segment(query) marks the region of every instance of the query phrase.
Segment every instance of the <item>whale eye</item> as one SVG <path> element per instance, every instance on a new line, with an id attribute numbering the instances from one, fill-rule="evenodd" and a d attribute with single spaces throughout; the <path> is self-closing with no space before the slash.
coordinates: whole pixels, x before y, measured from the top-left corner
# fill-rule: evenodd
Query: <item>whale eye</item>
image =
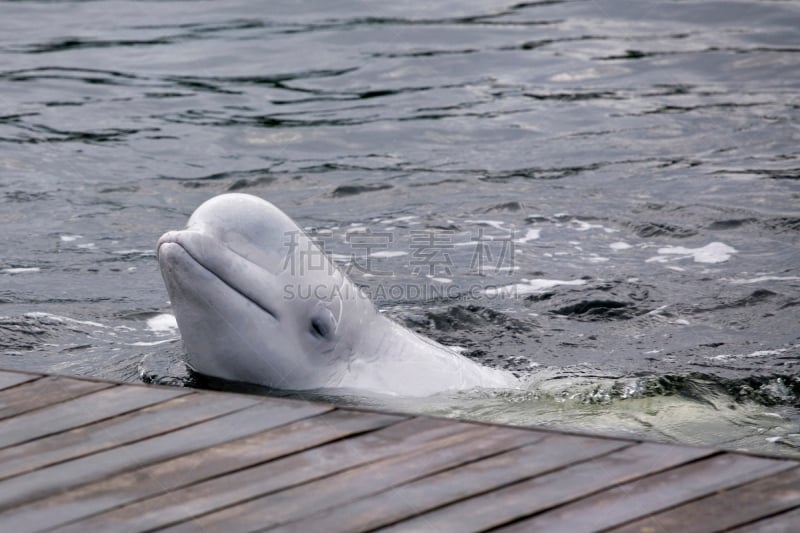
<path id="1" fill-rule="evenodd" d="M 314 337 L 324 339 L 330 339 L 335 331 L 335 323 L 332 315 L 330 311 L 325 309 L 311 317 L 309 331 Z"/>
<path id="2" fill-rule="evenodd" d="M 310 331 L 314 336 L 324 338 L 328 336 L 329 330 L 328 326 L 324 322 L 318 318 L 313 318 L 311 321 Z"/>

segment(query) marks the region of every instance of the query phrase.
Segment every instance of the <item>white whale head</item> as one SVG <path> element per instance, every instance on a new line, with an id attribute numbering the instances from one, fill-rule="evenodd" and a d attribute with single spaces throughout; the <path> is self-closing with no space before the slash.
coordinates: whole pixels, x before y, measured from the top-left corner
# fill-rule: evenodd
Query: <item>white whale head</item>
<path id="1" fill-rule="evenodd" d="M 479 387 L 515 387 L 519 383 L 508 373 L 484 367 L 389 320 L 376 311 L 369 298 L 352 283 L 287 215 L 265 200 L 247 194 L 225 194 L 210 199 L 196 209 L 184 230 L 165 233 L 158 242 L 158 261 L 184 343 L 188 365 L 197 372 L 216 377 L 282 389 L 297 390 L 343 387 L 396 395 L 423 396 L 442 391 Z"/>
<path id="2" fill-rule="evenodd" d="M 288 389 L 309 389 L 329 386 L 340 377 L 353 353 L 354 338 L 375 312 L 372 305 L 290 218 L 267 201 L 245 194 L 227 194 L 210 199 L 199 207 L 191 217 L 185 230 L 165 233 L 158 242 L 158 260 L 184 342 L 190 367 L 206 375 Z"/>

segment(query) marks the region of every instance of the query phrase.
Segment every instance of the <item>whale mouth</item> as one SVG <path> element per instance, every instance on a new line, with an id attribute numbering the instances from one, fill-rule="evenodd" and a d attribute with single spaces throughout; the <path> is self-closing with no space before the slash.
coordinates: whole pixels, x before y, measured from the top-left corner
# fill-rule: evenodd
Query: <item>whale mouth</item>
<path id="1" fill-rule="evenodd" d="M 267 298 L 264 294 L 259 294 L 255 291 L 256 287 L 246 287 L 247 283 L 235 282 L 234 277 L 222 272 L 227 268 L 217 268 L 211 263 L 222 264 L 226 263 L 219 256 L 213 261 L 203 260 L 203 256 L 208 254 L 208 248 L 205 254 L 199 252 L 196 245 L 184 236 L 186 232 L 168 232 L 159 239 L 157 246 L 157 257 L 164 277 L 168 276 L 165 266 L 177 260 L 174 255 L 179 253 L 182 260 L 191 262 L 197 267 L 202 269 L 215 278 L 226 287 L 254 305 L 278 322 L 281 317 L 274 307 L 266 302 Z M 229 249 L 219 245 L 224 252 L 231 255 L 227 258 L 235 262 L 244 262 L 251 265 L 251 269 L 258 269 L 263 277 L 264 271 L 257 266 Z M 239 276 L 240 280 L 246 280 L 249 276 Z"/>

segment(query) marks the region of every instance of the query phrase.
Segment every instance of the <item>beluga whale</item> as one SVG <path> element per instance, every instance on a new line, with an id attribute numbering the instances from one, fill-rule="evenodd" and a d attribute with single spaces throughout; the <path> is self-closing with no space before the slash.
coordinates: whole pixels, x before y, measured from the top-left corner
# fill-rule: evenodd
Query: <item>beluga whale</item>
<path id="1" fill-rule="evenodd" d="M 253 195 L 233 193 L 212 197 L 196 209 L 183 230 L 166 232 L 157 242 L 158 261 L 184 345 L 186 364 L 194 371 L 213 377 L 291 391 L 340 389 L 350 391 L 416 397 L 477 388 L 521 388 L 519 380 L 512 373 L 482 365 L 408 329 L 380 313 L 373 303 L 286 214 L 269 202 Z"/>

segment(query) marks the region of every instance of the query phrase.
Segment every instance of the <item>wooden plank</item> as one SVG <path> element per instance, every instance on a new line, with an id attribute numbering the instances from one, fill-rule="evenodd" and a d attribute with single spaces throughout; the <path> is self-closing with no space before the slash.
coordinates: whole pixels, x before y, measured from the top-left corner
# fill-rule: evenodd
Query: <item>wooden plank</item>
<path id="1" fill-rule="evenodd" d="M 251 406 L 177 430 L 54 465 L 19 476 L 0 481 L 0 510 L 105 478 L 117 473 L 208 447 L 331 410 L 332 406 L 295 401 L 263 399 Z"/>
<path id="2" fill-rule="evenodd" d="M 111 383 L 97 382 L 59 377 L 46 377 L 41 379 L 33 381 L 0 391 L 0 420 L 55 403 L 63 401 L 106 388 L 115 386 Z"/>
<path id="3" fill-rule="evenodd" d="M 450 421 L 414 418 L 373 432 L 308 450 L 300 453 L 171 492 L 157 498 L 149 499 L 86 522 L 78 522 L 57 531 L 83 531 L 98 523 L 109 525 L 124 523 L 134 517 L 137 527 L 145 530 L 153 528 L 155 524 L 168 523 L 167 516 L 173 521 L 193 516 L 197 512 L 218 508 L 336 473 L 358 465 L 423 448 L 429 443 L 465 432 L 478 433 L 480 426 Z"/>
<path id="4" fill-rule="evenodd" d="M 125 415 L 29 442 L 10 448 L 0 449 L 0 480 L 26 473 L 53 464 L 69 460 L 186 426 L 254 404 L 259 400 L 238 395 L 210 394 L 196 394 L 192 393 Z"/>
<path id="5" fill-rule="evenodd" d="M 56 404 L 15 417 L 0 421 L 0 448 L 11 446 L 92 423 L 164 401 L 188 393 L 189 390 L 174 388 L 131 386 L 116 386 Z"/>
<path id="6" fill-rule="evenodd" d="M 800 522 L 800 506 L 790 511 L 779 514 L 769 518 L 745 525 L 743 527 L 730 530 L 730 533 L 797 533 Z"/>
<path id="7" fill-rule="evenodd" d="M 42 378 L 39 375 L 23 373 L 0 371 L 0 390 L 10 388 L 26 382 L 27 382 Z"/>
<path id="8" fill-rule="evenodd" d="M 714 517 L 713 527 L 718 530 L 724 530 L 744 524 L 800 506 L 800 468 L 794 468 L 766 479 L 750 483 L 733 489 L 720 492 L 656 514 L 650 515 L 612 531 L 620 533 L 640 533 L 644 531 L 681 531 L 681 533 L 702 533 L 708 531 L 708 517 Z M 800 530 L 800 520 L 796 525 Z"/>
<path id="9" fill-rule="evenodd" d="M 542 438 L 537 433 L 514 430 L 497 432 L 495 428 L 478 427 L 473 430 L 457 434 L 428 443 L 409 454 L 397 455 L 362 466 L 284 491 L 293 493 L 286 498 L 277 498 L 282 502 L 265 512 L 253 517 L 253 521 L 241 523 L 234 519 L 229 522 L 230 512 L 220 519 L 230 527 L 239 528 L 271 525 L 272 512 L 294 513 L 311 512 L 311 502 L 335 502 L 337 498 L 347 500 L 371 493 L 387 484 L 391 486 L 394 479 L 413 478 L 492 454 Z M 173 506 L 166 508 L 162 505 L 157 509 L 147 509 L 155 515 L 151 521 L 149 515 L 144 515 L 147 527 L 159 527 L 218 509 L 236 502 L 224 497 L 205 498 L 202 502 L 190 500 L 183 495 L 175 494 Z M 208 527 L 200 524 L 203 520 L 189 523 L 187 528 Z M 142 514 L 129 511 L 128 516 L 136 516 L 137 523 L 141 524 Z M 265 500 L 260 498 L 254 508 L 264 508 Z M 299 495 L 301 499 L 292 501 L 293 495 Z M 348 491 L 342 491 L 342 487 L 348 487 Z M 254 507 L 248 506 L 246 513 Z M 231 515 L 236 516 L 236 510 Z"/>
<path id="10" fill-rule="evenodd" d="M 482 531 L 585 496 L 619 483 L 625 482 L 706 456 L 711 455 L 714 451 L 647 443 L 637 445 L 580 463 L 472 498 L 465 499 L 389 527 L 382 531 L 422 532 L 435 531 L 443 533 L 454 532 Z M 533 446 L 532 454 L 537 452 Z"/>
<path id="11" fill-rule="evenodd" d="M 612 488 L 573 503 L 552 510 L 524 521 L 517 522 L 501 531 L 531 531 L 566 532 L 595 531 L 614 527 L 627 522 L 700 497 L 777 473 L 795 466 L 793 462 L 755 457 L 730 453 L 725 453 Z"/>
<path id="12" fill-rule="evenodd" d="M 473 531 L 497 528 L 508 531 L 583 531 L 616 528 L 617 533 L 681 530 L 686 532 L 738 528 L 738 532 L 797 532 L 800 521 L 800 462 L 709 450 L 562 434 L 432 419 L 343 410 L 324 405 L 241 395 L 136 386 L 0 371 L 0 523 L 5 531 L 147 530 L 169 527 L 170 531 L 237 530 L 348 531 L 379 527 L 397 531 Z"/>
<path id="13" fill-rule="evenodd" d="M 380 461 L 225 509 L 183 524 L 169 531 L 212 530 L 228 527 L 238 530 L 252 530 L 271 527 L 295 520 L 301 521 L 288 525 L 298 531 L 305 531 L 309 524 L 301 520 L 316 511 L 335 510 L 317 515 L 319 527 L 327 530 L 329 514 L 337 515 L 339 508 L 345 516 L 365 509 L 372 515 L 372 521 L 359 517 L 347 525 L 356 529 L 372 527 L 379 522 L 392 521 L 392 512 L 407 513 L 409 508 L 415 511 L 440 504 L 442 500 L 488 490 L 504 484 L 559 468 L 567 464 L 622 448 L 631 444 L 609 440 L 539 434 L 536 444 L 526 444 L 522 434 L 512 434 L 495 427 L 488 427 L 481 436 L 468 434 L 459 441 L 448 439 L 440 447 Z"/>
<path id="14" fill-rule="evenodd" d="M 378 429 L 405 420 L 400 416 L 336 410 L 263 432 L 165 461 L 145 466 L 132 472 L 123 473 L 52 497 L 10 509 L 0 515 L 0 523 L 9 531 L 22 532 L 48 529 L 146 498 L 160 495 L 208 479 L 331 442 L 349 436 Z"/>

